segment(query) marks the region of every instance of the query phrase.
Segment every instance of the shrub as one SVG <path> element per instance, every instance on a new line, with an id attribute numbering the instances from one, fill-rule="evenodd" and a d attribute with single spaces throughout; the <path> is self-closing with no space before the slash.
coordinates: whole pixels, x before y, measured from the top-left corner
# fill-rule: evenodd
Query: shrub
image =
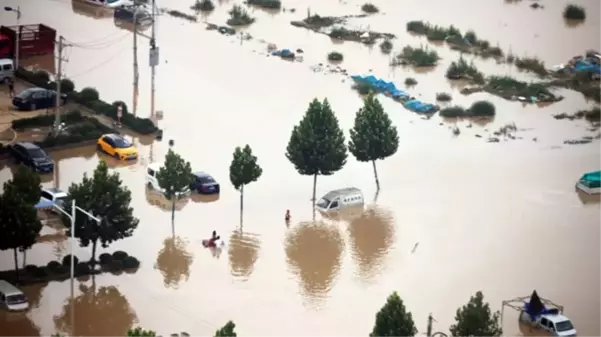
<path id="1" fill-rule="evenodd" d="M 113 256 L 111 254 L 107 253 L 101 253 L 99 257 L 99 261 L 101 265 L 106 265 L 110 264 L 113 260 Z"/>
<path id="2" fill-rule="evenodd" d="M 316 14 L 308 17 L 302 21 L 308 25 L 319 28 L 326 27 L 328 27 L 336 23 L 336 18 L 330 17 L 322 17 Z"/>
<path id="3" fill-rule="evenodd" d="M 473 62 L 467 63 L 463 57 L 461 57 L 457 62 L 453 61 L 447 70 L 446 75 L 447 79 L 467 79 L 471 80 L 476 83 L 481 84 L 485 83 L 483 74 L 477 70 Z"/>
<path id="4" fill-rule="evenodd" d="M 35 78 L 36 78 L 42 83 L 47 83 L 51 80 L 50 79 L 49 73 L 43 70 L 35 70 L 33 74 Z"/>
<path id="5" fill-rule="evenodd" d="M 84 117 L 83 121 L 69 127 L 69 133 L 55 136 L 51 135 L 44 139 L 45 140 L 34 142 L 39 146 L 45 148 L 70 144 L 94 140 L 106 133 L 114 132 L 114 130 L 106 126 L 94 118 Z"/>
<path id="6" fill-rule="evenodd" d="M 362 95 L 366 95 L 372 92 L 372 88 L 368 85 L 364 83 L 356 83 L 353 85 L 353 89 L 355 89 Z"/>
<path id="7" fill-rule="evenodd" d="M 40 115 L 35 117 L 13 120 L 11 123 L 12 128 L 16 130 L 21 130 L 26 128 L 43 127 L 48 127 L 53 125 L 55 120 L 55 115 Z M 66 125 L 78 123 L 86 119 L 78 110 L 75 110 L 66 114 L 61 117 L 61 121 L 65 123 Z"/>
<path id="8" fill-rule="evenodd" d="M 90 87 L 86 87 L 79 92 L 79 97 L 82 102 L 91 102 L 99 100 L 99 95 L 98 91 L 94 88 Z"/>
<path id="9" fill-rule="evenodd" d="M 252 17 L 251 17 L 245 9 L 239 5 L 234 5 L 229 12 L 230 16 L 226 23 L 231 26 L 247 25 L 251 24 L 256 20 Z"/>
<path id="10" fill-rule="evenodd" d="M 380 44 L 380 48 L 382 52 L 383 53 L 388 54 L 392 51 L 393 45 L 391 41 L 387 39 Z"/>
<path id="11" fill-rule="evenodd" d="M 452 100 L 452 96 L 448 93 L 443 92 L 441 93 L 437 93 L 436 96 L 436 100 L 438 101 L 447 102 Z"/>
<path id="12" fill-rule="evenodd" d="M 379 12 L 379 8 L 377 7 L 373 4 L 369 3 L 364 3 L 361 8 L 363 12 L 372 14 L 375 13 Z"/>
<path id="13" fill-rule="evenodd" d="M 330 32 L 328 35 L 332 38 L 339 39 L 343 39 L 353 35 L 355 33 L 354 32 L 350 30 L 343 27 L 334 27 Z"/>
<path id="14" fill-rule="evenodd" d="M 514 60 L 516 67 L 522 70 L 526 70 L 531 71 L 535 73 L 540 76 L 544 76 L 548 74 L 548 72 L 544 64 L 544 62 L 535 57 L 529 58 L 530 57 L 519 58 L 519 57 Z"/>
<path id="15" fill-rule="evenodd" d="M 123 260 L 123 264 L 124 268 L 131 269 L 138 268 L 140 264 L 139 260 L 132 256 L 128 256 Z"/>
<path id="16" fill-rule="evenodd" d="M 108 266 L 109 270 L 114 272 L 121 271 L 124 269 L 124 261 L 122 260 L 113 260 Z"/>
<path id="17" fill-rule="evenodd" d="M 62 265 L 66 267 L 70 267 L 71 265 L 71 255 L 69 254 L 64 257 L 63 257 L 62 261 Z M 79 258 L 78 260 L 77 256 L 74 256 L 74 263 L 76 266 L 79 262 Z"/>
<path id="18" fill-rule="evenodd" d="M 465 41 L 473 45 L 477 43 L 478 41 L 478 39 L 476 33 L 472 30 L 470 30 L 466 32 L 463 38 L 464 40 Z"/>
<path id="19" fill-rule="evenodd" d="M 24 269 L 25 273 L 27 273 L 29 275 L 34 276 L 34 275 L 39 267 L 38 267 L 34 265 L 26 265 Z"/>
<path id="20" fill-rule="evenodd" d="M 344 57 L 343 58 L 343 54 L 335 51 L 328 53 L 328 60 L 331 61 L 342 61 Z"/>
<path id="21" fill-rule="evenodd" d="M 42 267 L 38 267 L 36 268 L 31 270 L 32 272 L 32 276 L 37 279 L 43 279 L 47 277 L 48 275 L 48 273 L 46 269 Z"/>
<path id="22" fill-rule="evenodd" d="M 470 116 L 480 117 L 481 116 L 494 116 L 496 112 L 496 110 L 495 105 L 488 101 L 478 101 L 473 103 L 469 109 L 469 112 Z"/>
<path id="23" fill-rule="evenodd" d="M 57 274 L 63 273 L 65 268 L 64 268 L 62 264 L 56 261 L 50 261 L 46 266 L 46 268 L 50 273 Z"/>
<path id="24" fill-rule="evenodd" d="M 215 7 L 214 3 L 210 0 L 196 0 L 195 4 L 191 7 L 192 10 L 201 11 L 211 11 L 215 9 Z"/>
<path id="25" fill-rule="evenodd" d="M 178 10 L 167 10 L 166 13 L 171 16 L 174 17 L 184 19 L 191 22 L 197 22 L 197 20 L 196 16 L 185 13 Z"/>
<path id="26" fill-rule="evenodd" d="M 61 82 L 61 92 L 64 93 L 70 93 L 74 91 L 75 87 L 74 82 L 69 79 L 62 79 Z"/>
<path id="27" fill-rule="evenodd" d="M 404 85 L 411 86 L 416 85 L 418 83 L 416 79 L 409 77 L 407 78 L 406 78 L 404 82 L 406 84 Z"/>
<path id="28" fill-rule="evenodd" d="M 426 48 L 414 48 L 410 46 L 405 46 L 401 52 L 401 53 L 396 56 L 396 58 L 408 61 L 411 64 L 415 66 L 435 66 L 437 63 L 439 58 L 437 52 L 434 50 L 429 50 Z"/>
<path id="29" fill-rule="evenodd" d="M 565 8 L 563 14 L 563 15 L 565 19 L 574 20 L 585 20 L 586 18 L 586 12 L 584 8 L 580 6 L 572 4 L 568 4 Z"/>
<path id="30" fill-rule="evenodd" d="M 463 117 L 467 114 L 464 108 L 459 106 L 450 106 L 452 107 L 447 107 L 440 110 L 439 114 L 443 117 L 448 118 L 454 118 Z"/>
<path id="31" fill-rule="evenodd" d="M 541 83 L 530 83 L 522 82 L 507 76 L 490 76 L 486 87 L 488 90 L 505 97 L 514 95 L 517 96 L 531 97 L 532 96 L 537 97 L 541 96 L 555 97 L 548 89 L 546 85 Z"/>
<path id="32" fill-rule="evenodd" d="M 257 6 L 269 9 L 280 9 L 281 7 L 281 1 L 279 0 L 248 0 L 248 4 Z"/>
<path id="33" fill-rule="evenodd" d="M 75 274 L 78 276 L 85 276 L 90 274 L 90 266 L 88 263 L 82 262 L 80 262 L 76 264 L 75 269 Z"/>
<path id="34" fill-rule="evenodd" d="M 124 259 L 128 257 L 128 255 L 126 252 L 122 251 L 116 251 L 112 254 L 113 260 L 116 260 L 121 261 L 126 260 Z"/>

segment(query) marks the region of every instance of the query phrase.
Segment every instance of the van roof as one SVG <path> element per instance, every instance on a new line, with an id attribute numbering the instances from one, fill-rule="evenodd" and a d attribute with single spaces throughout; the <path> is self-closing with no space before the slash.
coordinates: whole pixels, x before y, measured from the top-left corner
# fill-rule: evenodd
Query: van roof
<path id="1" fill-rule="evenodd" d="M 549 320 L 554 323 L 557 323 L 565 321 L 571 321 L 567 317 L 560 314 L 546 314 L 542 316 L 546 318 Z"/>
<path id="2" fill-rule="evenodd" d="M 11 64 L 13 64 L 13 60 L 12 59 L 2 58 L 4 59 L 0 59 L 0 65 Z"/>
<path id="3" fill-rule="evenodd" d="M 336 197 L 347 195 L 355 195 L 359 194 L 362 195 L 362 194 L 361 190 L 355 187 L 348 187 L 350 188 L 345 188 L 341 189 L 333 190 L 327 193 L 323 198 L 330 200 L 331 200 Z"/>
<path id="4" fill-rule="evenodd" d="M 23 292 L 11 284 L 6 281 L 2 280 L 0 280 L 0 292 L 4 293 L 6 295 L 10 295 L 23 294 Z"/>

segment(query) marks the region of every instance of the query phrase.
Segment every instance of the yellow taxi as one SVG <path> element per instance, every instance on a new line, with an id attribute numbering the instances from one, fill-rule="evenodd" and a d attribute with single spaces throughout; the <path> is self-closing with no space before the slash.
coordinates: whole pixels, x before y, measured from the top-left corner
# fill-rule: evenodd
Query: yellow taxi
<path id="1" fill-rule="evenodd" d="M 136 160 L 138 157 L 137 149 L 133 145 L 133 144 L 122 136 L 117 134 L 105 134 L 98 139 L 97 144 L 97 149 L 99 152 L 103 152 L 113 157 L 118 160 Z"/>

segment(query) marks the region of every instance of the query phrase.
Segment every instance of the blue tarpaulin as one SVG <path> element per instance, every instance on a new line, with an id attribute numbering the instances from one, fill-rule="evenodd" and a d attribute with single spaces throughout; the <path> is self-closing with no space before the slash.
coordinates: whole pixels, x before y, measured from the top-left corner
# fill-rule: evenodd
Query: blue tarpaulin
<path id="1" fill-rule="evenodd" d="M 356 83 L 364 84 L 369 86 L 376 91 L 380 93 L 384 93 L 388 94 L 394 98 L 408 98 L 412 96 L 410 94 L 402 90 L 397 89 L 394 83 L 379 79 L 372 75 L 365 76 L 357 75 L 352 75 L 351 77 Z M 435 110 L 435 106 L 431 104 L 428 104 L 415 100 L 403 103 L 407 109 L 417 112 L 430 112 Z"/>

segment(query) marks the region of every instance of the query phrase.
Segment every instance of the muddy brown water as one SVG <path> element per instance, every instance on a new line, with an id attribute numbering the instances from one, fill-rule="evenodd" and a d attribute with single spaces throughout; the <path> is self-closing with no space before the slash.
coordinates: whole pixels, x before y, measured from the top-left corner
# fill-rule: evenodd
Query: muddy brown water
<path id="1" fill-rule="evenodd" d="M 223 185 L 219 200 L 196 197 L 178 207 L 173 229 L 165 202 L 145 190 L 144 166 L 167 153 L 167 141 L 149 145 L 148 140 L 136 140 L 142 157 L 136 164 L 122 165 L 94 153 L 92 148 L 51 153 L 58 162 L 56 177 L 44 177 L 44 185 L 65 188 L 93 170 L 99 160 L 106 160 L 131 190 L 136 214 L 141 220 L 134 237 L 115 243 L 104 251 L 125 250 L 143 262 L 136 274 L 106 275 L 76 282 L 75 330 L 70 322 L 69 281 L 24 287 L 34 306 L 25 315 L 0 316 L 0 335 L 46 335 L 58 331 L 83 335 L 120 335 L 137 324 L 164 334 L 181 331 L 208 336 L 229 319 L 236 321 L 240 335 L 279 335 L 284 329 L 295 334 L 336 335 L 367 334 L 373 326 L 375 314 L 391 291 L 398 291 L 414 315 L 418 329 L 425 331 L 428 312 L 437 319 L 435 330 L 447 331 L 457 309 L 477 290 L 482 290 L 493 309 L 501 309 L 501 301 L 537 290 L 541 295 L 563 305 L 581 335 L 599 335 L 600 215 L 598 200 L 584 199 L 574 192 L 574 182 L 583 172 L 599 169 L 599 142 L 576 146 L 563 145 L 563 140 L 589 135 L 585 121 L 556 121 L 551 114 L 572 111 L 589 106 L 579 93 L 560 90 L 565 100 L 547 107 L 509 102 L 482 93 L 464 97 L 443 76 L 448 64 L 460 56 L 444 46 L 434 47 L 442 56 L 441 64 L 430 72 L 388 68 L 388 57 L 357 43 L 334 43 L 328 38 L 287 24 L 304 16 L 307 10 L 324 15 L 357 14 L 361 1 L 297 1 L 286 1 L 284 7 L 298 10 L 275 15 L 254 9 L 258 21 L 246 30 L 256 38 L 246 42 L 205 30 L 204 26 L 161 15 L 157 27 L 157 42 L 161 49 L 161 63 L 157 70 L 157 109 L 164 111 L 165 139 L 175 139 L 175 149 L 190 160 L 195 169 L 211 172 Z M 438 117 L 426 121 L 387 98 L 380 99 L 400 130 L 401 142 L 398 154 L 378 164 L 382 189 L 376 201 L 372 167 L 349 158 L 346 168 L 332 176 L 318 178 L 318 195 L 339 187 L 360 187 L 369 201 L 366 212 L 350 218 L 317 216 L 318 224 L 311 223 L 311 178 L 298 175 L 283 155 L 290 131 L 302 116 L 310 99 L 328 97 L 345 131 L 349 129 L 361 101 L 342 76 L 311 71 L 310 66 L 324 61 L 328 52 L 338 50 L 346 56 L 341 66 L 356 74 L 373 69 L 375 75 L 392 80 L 400 86 L 409 75 L 420 83 L 410 91 L 425 101 L 433 101 L 436 92 L 452 92 L 456 103 L 467 105 L 478 99 L 487 98 L 497 105 L 498 115 L 492 123 L 467 128 L 467 122 L 457 122 L 462 134 L 455 138 Z M 587 21 L 579 25 L 567 25 L 560 16 L 566 1 L 544 2 L 545 10 L 531 10 L 529 2 L 425 0 L 418 2 L 373 1 L 384 13 L 350 22 L 355 25 L 397 34 L 395 48 L 428 43 L 405 32 L 405 21 L 418 19 L 477 31 L 478 35 L 518 55 L 538 55 L 549 65 L 561 63 L 587 49 L 600 49 L 599 1 L 576 1 L 587 8 Z M 101 13 L 63 0 L 21 0 L 22 23 L 46 23 L 77 45 L 66 49 L 65 72 L 80 87 L 95 86 L 106 100 L 131 100 L 132 34 Z M 228 182 L 228 169 L 234 146 L 250 143 L 265 171 L 262 178 L 246 188 L 244 222 L 240 226 L 237 193 Z M 27 263 L 44 264 L 68 253 L 68 242 L 49 239 L 35 245 L 27 255 Z M 140 116 L 149 116 L 150 88 L 146 38 L 140 38 Z M 474 134 L 487 135 L 508 122 L 515 122 L 523 139 L 490 145 Z M 304 62 L 289 63 L 264 55 L 266 45 L 259 38 L 284 48 L 305 49 Z M 507 74 L 523 79 L 535 79 L 506 65 L 475 59 L 475 63 L 487 74 Z M 200 244 L 215 228 L 230 244 L 216 257 Z M 521 334 L 516 313 L 506 310 L 503 325 L 507 334 Z M 222 1 L 206 20 L 223 23 L 233 1 Z M 0 269 L 12 268 L 12 253 L 1 252 Z M 171 1 L 169 7 L 187 12 L 192 0 Z M 0 11 L 0 23 L 15 24 L 15 17 Z M 12 177 L 10 165 L 0 170 L 0 181 Z M 283 220 L 285 209 L 291 209 L 292 221 L 288 228 Z M 89 257 L 90 249 L 75 248 L 80 259 Z"/>

